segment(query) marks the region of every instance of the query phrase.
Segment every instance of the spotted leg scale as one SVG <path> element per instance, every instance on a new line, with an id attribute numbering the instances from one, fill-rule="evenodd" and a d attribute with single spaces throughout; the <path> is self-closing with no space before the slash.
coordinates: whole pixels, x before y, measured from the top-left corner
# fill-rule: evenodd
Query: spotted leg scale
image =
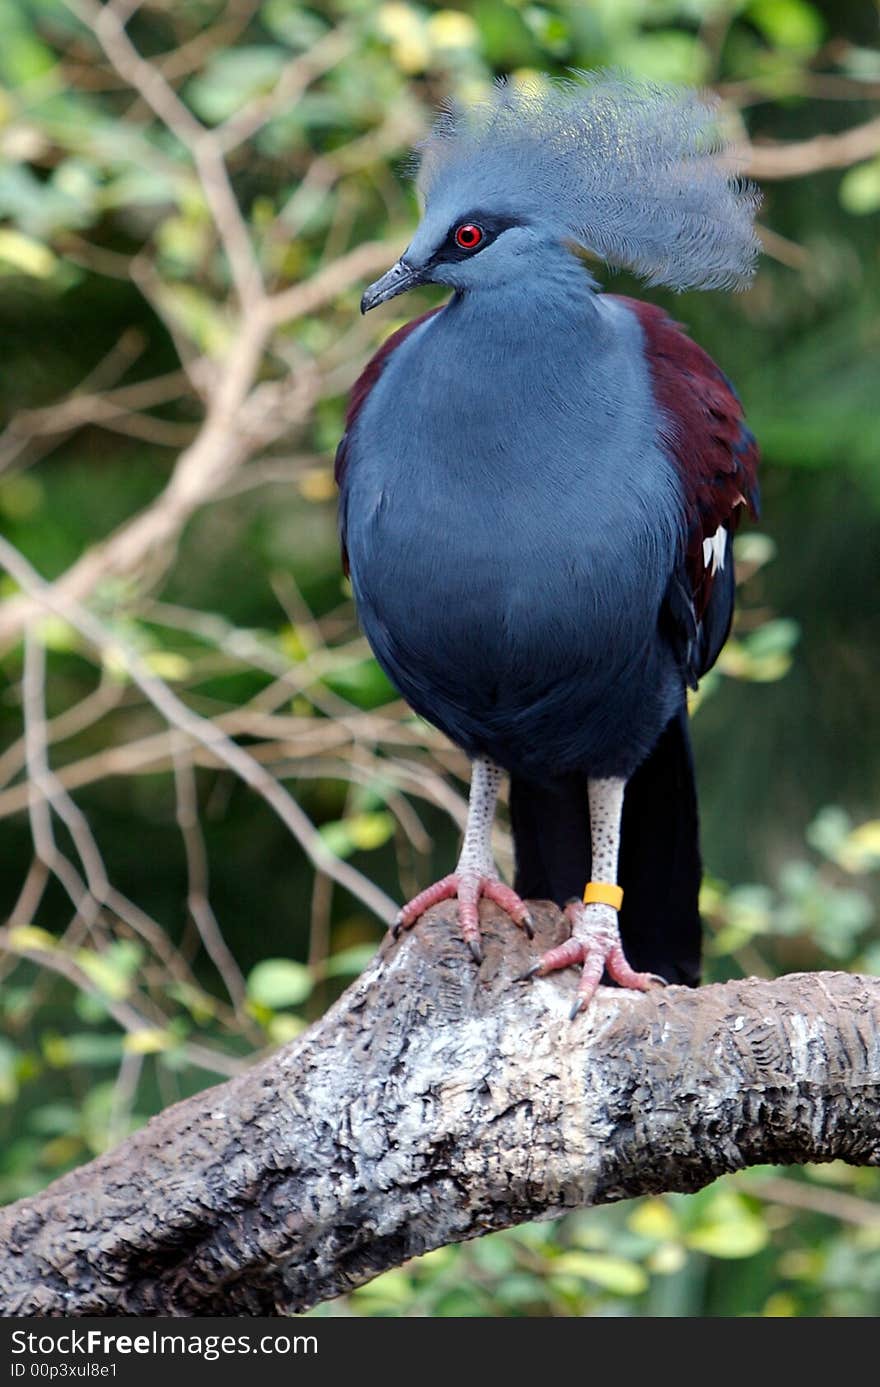
<path id="1" fill-rule="evenodd" d="M 524 977 L 541 976 L 574 965 L 583 965 L 576 1001 L 570 1014 L 573 1020 L 591 1001 L 606 969 L 613 980 L 622 987 L 642 991 L 665 985 L 665 980 L 654 974 L 636 972 L 624 956 L 619 930 L 617 912 L 613 907 L 602 903 L 574 900 L 567 905 L 565 914 L 571 925 L 572 936 L 562 944 L 546 952 Z M 616 885 L 618 863 L 621 820 L 625 782 L 619 778 L 589 779 L 588 786 L 593 880 Z"/>
<path id="2" fill-rule="evenodd" d="M 525 904 L 517 894 L 500 880 L 491 853 L 491 834 L 501 777 L 500 769 L 486 757 L 474 760 L 467 822 L 461 854 L 455 871 L 422 891 L 401 909 L 394 924 L 395 937 L 403 929 L 411 928 L 429 907 L 451 898 L 458 897 L 458 920 L 461 933 L 476 961 L 482 960 L 479 918 L 479 901 L 481 896 L 491 900 L 503 910 L 532 938 L 533 922 Z"/>

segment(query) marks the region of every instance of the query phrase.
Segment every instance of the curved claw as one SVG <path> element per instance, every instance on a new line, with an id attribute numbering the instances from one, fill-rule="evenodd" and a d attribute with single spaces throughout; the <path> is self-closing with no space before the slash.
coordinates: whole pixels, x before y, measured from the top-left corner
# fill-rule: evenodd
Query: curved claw
<path id="1" fill-rule="evenodd" d="M 541 966 L 540 962 L 536 962 L 521 974 L 516 976 L 512 981 L 519 982 L 529 980 L 537 975 L 540 971 Z"/>

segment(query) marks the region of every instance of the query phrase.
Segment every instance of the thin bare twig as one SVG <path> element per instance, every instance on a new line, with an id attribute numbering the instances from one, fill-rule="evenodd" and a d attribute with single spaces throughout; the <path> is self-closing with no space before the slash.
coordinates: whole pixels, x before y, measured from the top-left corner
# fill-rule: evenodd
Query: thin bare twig
<path id="1" fill-rule="evenodd" d="M 237 469 L 266 438 L 290 426 L 289 403 L 284 418 L 267 419 L 264 398 L 249 399 L 269 334 L 283 323 L 316 311 L 357 281 L 385 264 L 391 250 L 383 243 L 366 243 L 303 283 L 281 292 L 244 319 L 213 386 L 206 418 L 195 440 L 181 455 L 166 487 L 148 508 L 124 523 L 112 536 L 90 549 L 52 585 L 62 600 L 77 602 L 86 597 L 103 578 L 136 573 L 144 563 L 174 541 L 193 512 L 217 494 Z M 35 606 L 27 597 L 16 597 L 0 605 L 0 648 L 14 637 L 34 614 Z M 303 397 L 298 407 L 303 418 L 308 412 L 309 401 Z"/>
<path id="2" fill-rule="evenodd" d="M 208 749 L 273 808 L 303 848 L 313 865 L 322 869 L 388 924 L 393 920 L 397 908 L 388 896 L 349 864 L 339 860 L 327 849 L 321 836 L 301 808 L 266 770 L 217 726 L 192 711 L 159 679 L 145 666 L 137 654 L 107 632 L 95 616 L 60 594 L 56 585 L 47 584 L 8 541 L 0 536 L 0 563 L 33 600 L 64 618 L 92 644 L 119 662 L 132 680 L 168 723 Z"/>
<path id="3" fill-rule="evenodd" d="M 274 738 L 250 748 L 250 756 L 268 766 L 278 767 L 286 761 L 294 765 L 284 773 L 296 776 L 298 765 L 307 757 L 334 751 L 348 760 L 353 743 L 380 743 L 389 748 L 405 748 L 409 754 L 424 746 L 437 759 L 442 750 L 441 735 L 431 728 L 417 729 L 391 717 L 365 713 L 349 716 L 345 721 L 289 716 L 251 715 L 248 705 L 213 718 L 214 724 L 229 734 Z M 55 773 L 62 787 L 72 791 L 109 777 L 153 772 L 172 768 L 171 732 L 170 728 L 105 749 L 59 767 Z M 398 782 L 418 793 L 424 788 L 424 797 L 449 810 L 456 822 L 463 826 L 467 803 L 431 766 L 385 760 Z M 15 784 L 0 793 L 0 820 L 28 808 L 27 784 Z M 221 763 L 208 747 L 193 747 L 192 754 L 197 765 L 215 768 Z M 467 767 L 463 754 L 458 754 L 462 771 Z M 282 699 L 290 697 L 285 688 Z"/>
<path id="4" fill-rule="evenodd" d="M 761 180 L 786 179 L 811 175 L 825 170 L 849 167 L 880 152 L 880 115 L 865 123 L 838 134 L 822 134 L 803 141 L 774 144 L 752 144 L 744 151 L 745 169 L 749 176 Z"/>
<path id="5" fill-rule="evenodd" d="M 25 638 L 25 667 L 23 690 L 28 777 L 27 788 L 35 853 L 65 888 L 77 912 L 68 935 L 68 943 L 76 942 L 83 933 L 94 933 L 102 908 L 111 911 L 147 942 L 175 978 L 195 987 L 195 980 L 159 924 L 110 883 L 101 853 L 85 816 L 49 767 L 45 710 L 45 650 L 29 629 Z M 69 832 L 85 874 L 85 882 L 56 844 L 50 818 L 54 810 Z"/>
<path id="6" fill-rule="evenodd" d="M 159 68 L 142 57 L 129 38 L 125 26 L 128 15 L 111 5 L 100 6 L 93 0 L 65 0 L 66 4 L 94 33 L 114 69 L 142 98 L 162 122 L 188 151 L 193 159 L 223 247 L 241 306 L 246 309 L 256 306 L 264 296 L 263 280 L 246 223 L 232 189 L 222 151 L 213 134 L 202 125 L 173 89 Z"/>
<path id="7" fill-rule="evenodd" d="M 308 86 L 317 78 L 337 65 L 353 50 L 354 37 L 343 24 L 330 30 L 307 50 L 289 60 L 282 69 L 272 91 L 248 103 L 214 130 L 213 136 L 220 151 L 225 155 L 248 140 L 276 115 L 296 105 Z"/>
<path id="8" fill-rule="evenodd" d="M 127 1135 L 143 1067 L 143 1055 L 131 1052 L 125 1052 L 122 1057 L 114 1086 L 109 1117 L 107 1124 L 107 1136 L 108 1146 L 113 1147 Z"/>
<path id="9" fill-rule="evenodd" d="M 780 1176 L 741 1176 L 740 1185 L 745 1192 L 766 1201 L 827 1216 L 859 1227 L 880 1228 L 880 1207 L 864 1199 L 845 1192 L 825 1188 Z"/>
<path id="10" fill-rule="evenodd" d="M 53 788 L 46 755 L 44 692 L 45 686 L 45 650 L 31 631 L 25 634 L 25 651 L 22 693 L 26 753 L 28 806 L 31 834 L 36 855 L 67 893 L 86 932 L 93 931 L 100 913 L 100 904 L 95 894 L 83 881 L 78 871 L 57 845 L 53 830 L 50 805 Z"/>
<path id="11" fill-rule="evenodd" d="M 106 713 L 117 706 L 123 695 L 123 687 L 107 678 L 106 671 L 102 671 L 101 679 L 97 687 L 78 703 L 70 707 L 56 717 L 46 722 L 45 734 L 47 746 L 51 746 L 94 724 Z M 22 735 L 0 758 L 0 787 L 5 785 L 23 768 L 26 758 L 25 739 Z"/>
<path id="12" fill-rule="evenodd" d="M 187 740 L 176 733 L 171 739 L 176 797 L 176 817 L 183 841 L 186 856 L 188 881 L 187 905 L 205 949 L 218 971 L 241 1021 L 246 1021 L 243 1010 L 246 997 L 245 980 L 224 938 L 210 902 L 208 862 L 199 820 L 195 777 Z"/>
<path id="13" fill-rule="evenodd" d="M 157 1018 L 149 1017 L 127 1001 L 111 997 L 99 988 L 70 955 L 60 948 L 42 950 L 20 945 L 16 940 L 15 934 L 7 928 L 0 927 L 0 949 L 27 960 L 66 979 L 78 989 L 98 999 L 121 1028 L 128 1033 L 134 1034 L 155 1028 Z M 181 1052 L 192 1064 L 209 1072 L 229 1076 L 239 1073 L 247 1063 L 196 1042 L 188 1042 L 181 1044 Z"/>

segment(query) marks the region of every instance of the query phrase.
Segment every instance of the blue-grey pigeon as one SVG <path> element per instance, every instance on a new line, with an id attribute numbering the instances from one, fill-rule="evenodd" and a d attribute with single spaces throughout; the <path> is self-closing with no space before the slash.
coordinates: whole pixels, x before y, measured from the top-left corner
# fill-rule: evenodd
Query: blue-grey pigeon
<path id="1" fill-rule="evenodd" d="M 353 388 L 337 463 L 343 550 L 363 628 L 380 665 L 411 707 L 467 752 L 473 764 L 468 822 L 457 869 L 403 907 L 396 928 L 409 927 L 434 902 L 457 896 L 461 934 L 480 961 L 479 898 L 493 899 L 530 935 L 529 898 L 565 902 L 572 937 L 540 958 L 529 975 L 583 965 L 573 1016 L 589 1001 L 605 972 L 620 985 L 643 990 L 667 980 L 697 984 L 700 962 L 698 822 L 685 693 L 713 665 L 728 634 L 735 597 L 730 536 L 743 510 L 757 511 L 757 450 L 732 384 L 701 348 L 657 306 L 602 291 L 589 267 L 598 259 L 677 289 L 736 287 L 748 281 L 756 256 L 756 190 L 736 177 L 710 102 L 697 94 L 599 73 L 528 87 L 499 84 L 483 106 L 445 110 L 420 151 L 419 185 L 425 214 L 404 256 L 363 295 L 363 312 L 422 283 L 449 285 L 450 301 L 402 327 L 384 342 Z M 507 772 L 517 868 L 513 890 L 499 880 L 489 839 L 503 770 Z"/>

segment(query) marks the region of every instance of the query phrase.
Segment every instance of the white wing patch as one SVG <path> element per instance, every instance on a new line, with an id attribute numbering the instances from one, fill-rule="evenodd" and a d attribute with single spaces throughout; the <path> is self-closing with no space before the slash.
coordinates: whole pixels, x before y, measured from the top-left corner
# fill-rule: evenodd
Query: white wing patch
<path id="1" fill-rule="evenodd" d="M 722 525 L 716 530 L 715 534 L 703 541 L 703 553 L 705 566 L 710 569 L 712 576 L 719 570 L 723 570 L 726 552 L 727 534 L 726 528 Z"/>

